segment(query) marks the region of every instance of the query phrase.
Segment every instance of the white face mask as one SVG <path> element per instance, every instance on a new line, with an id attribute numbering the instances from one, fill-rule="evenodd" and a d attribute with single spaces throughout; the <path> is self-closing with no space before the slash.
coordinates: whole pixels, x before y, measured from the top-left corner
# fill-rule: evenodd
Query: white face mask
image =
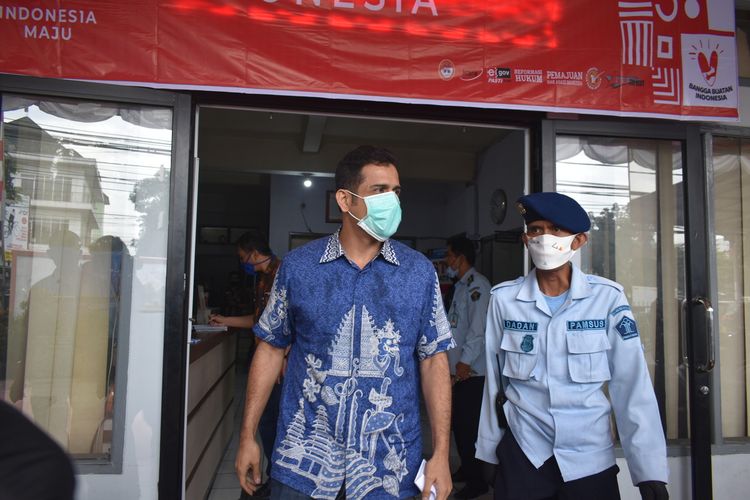
<path id="1" fill-rule="evenodd" d="M 545 234 L 528 239 L 527 246 L 533 262 L 538 269 L 545 270 L 555 269 L 567 263 L 571 259 L 575 252 L 571 247 L 572 241 L 575 239 L 576 235 L 561 237 L 548 234 Z"/>

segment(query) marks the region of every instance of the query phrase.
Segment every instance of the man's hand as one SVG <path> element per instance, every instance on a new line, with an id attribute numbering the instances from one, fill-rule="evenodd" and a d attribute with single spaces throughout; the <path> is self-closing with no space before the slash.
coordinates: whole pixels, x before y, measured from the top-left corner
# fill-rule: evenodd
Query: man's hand
<path id="1" fill-rule="evenodd" d="M 451 386 L 448 360 L 445 351 L 424 359 L 420 363 L 421 385 L 430 422 L 433 450 L 432 458 L 426 463 L 425 472 L 425 481 L 422 498 L 429 499 L 430 489 L 433 483 L 437 491 L 437 500 L 446 500 L 452 489 L 452 484 L 448 460 L 450 444 Z"/>
<path id="2" fill-rule="evenodd" d="M 668 500 L 669 496 L 668 492 L 666 488 L 666 484 L 660 481 L 644 481 L 638 484 L 642 500 Z"/>
<path id="3" fill-rule="evenodd" d="M 457 381 L 462 381 L 468 379 L 471 375 L 471 366 L 467 364 L 462 362 L 457 362 L 456 367 L 455 374 Z"/>
<path id="4" fill-rule="evenodd" d="M 240 432 L 239 447 L 235 461 L 235 467 L 239 482 L 243 490 L 252 494 L 261 483 L 261 472 L 260 465 L 261 459 L 260 448 L 255 438 L 261 415 L 278 376 L 284 357 L 284 349 L 273 346 L 265 342 L 261 342 L 255 352 L 248 376 L 243 419 Z"/>
<path id="5" fill-rule="evenodd" d="M 248 437 L 241 436 L 238 450 L 235 462 L 235 467 L 241 488 L 248 493 L 252 495 L 261 484 L 261 474 L 260 463 L 261 459 L 260 448 L 254 436 Z M 247 477 L 252 475 L 252 478 Z"/>
<path id="6" fill-rule="evenodd" d="M 429 500 L 431 487 L 433 483 L 437 491 L 436 500 L 446 500 L 452 490 L 452 482 L 448 459 L 441 456 L 432 455 L 434 456 L 426 463 L 425 468 L 424 487 L 422 493 L 422 500 Z"/>

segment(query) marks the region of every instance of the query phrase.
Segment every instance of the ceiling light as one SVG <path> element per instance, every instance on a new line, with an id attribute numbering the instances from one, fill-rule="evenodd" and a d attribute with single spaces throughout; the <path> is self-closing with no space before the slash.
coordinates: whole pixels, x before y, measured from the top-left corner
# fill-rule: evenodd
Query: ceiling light
<path id="1" fill-rule="evenodd" d="M 304 179 L 303 181 L 303 185 L 305 188 L 309 188 L 313 185 L 310 174 L 303 174 Z"/>

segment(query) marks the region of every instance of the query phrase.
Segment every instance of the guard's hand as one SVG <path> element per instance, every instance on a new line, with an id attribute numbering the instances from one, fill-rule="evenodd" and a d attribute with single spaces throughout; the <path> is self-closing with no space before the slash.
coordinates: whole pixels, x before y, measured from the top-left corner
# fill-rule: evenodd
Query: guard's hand
<path id="1" fill-rule="evenodd" d="M 465 363 L 459 362 L 456 365 L 456 377 L 458 381 L 462 381 L 468 379 L 471 374 L 471 366 Z"/>
<path id="2" fill-rule="evenodd" d="M 429 500 L 431 487 L 434 483 L 437 493 L 436 500 L 446 500 L 453 489 L 449 464 L 447 458 L 433 456 L 431 459 L 426 462 L 424 474 L 425 476 L 424 487 L 422 493 L 422 500 Z"/>
<path id="3" fill-rule="evenodd" d="M 261 484 L 261 474 L 260 463 L 261 459 L 260 448 L 255 438 L 244 438 L 240 437 L 240 443 L 235 462 L 235 467 L 241 488 L 246 492 L 252 495 Z"/>
<path id="4" fill-rule="evenodd" d="M 668 492 L 666 488 L 666 484 L 660 481 L 644 481 L 638 484 L 642 500 L 668 500 L 669 496 Z"/>

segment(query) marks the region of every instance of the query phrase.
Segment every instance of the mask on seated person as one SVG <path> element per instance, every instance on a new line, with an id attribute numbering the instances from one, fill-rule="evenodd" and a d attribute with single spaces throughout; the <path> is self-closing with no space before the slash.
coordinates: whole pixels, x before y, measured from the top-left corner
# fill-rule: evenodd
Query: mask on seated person
<path id="1" fill-rule="evenodd" d="M 257 273 L 255 269 L 255 266 L 263 263 L 271 259 L 272 255 L 266 258 L 257 262 L 242 262 L 241 265 L 243 270 L 245 274 L 251 277 L 255 277 Z"/>

